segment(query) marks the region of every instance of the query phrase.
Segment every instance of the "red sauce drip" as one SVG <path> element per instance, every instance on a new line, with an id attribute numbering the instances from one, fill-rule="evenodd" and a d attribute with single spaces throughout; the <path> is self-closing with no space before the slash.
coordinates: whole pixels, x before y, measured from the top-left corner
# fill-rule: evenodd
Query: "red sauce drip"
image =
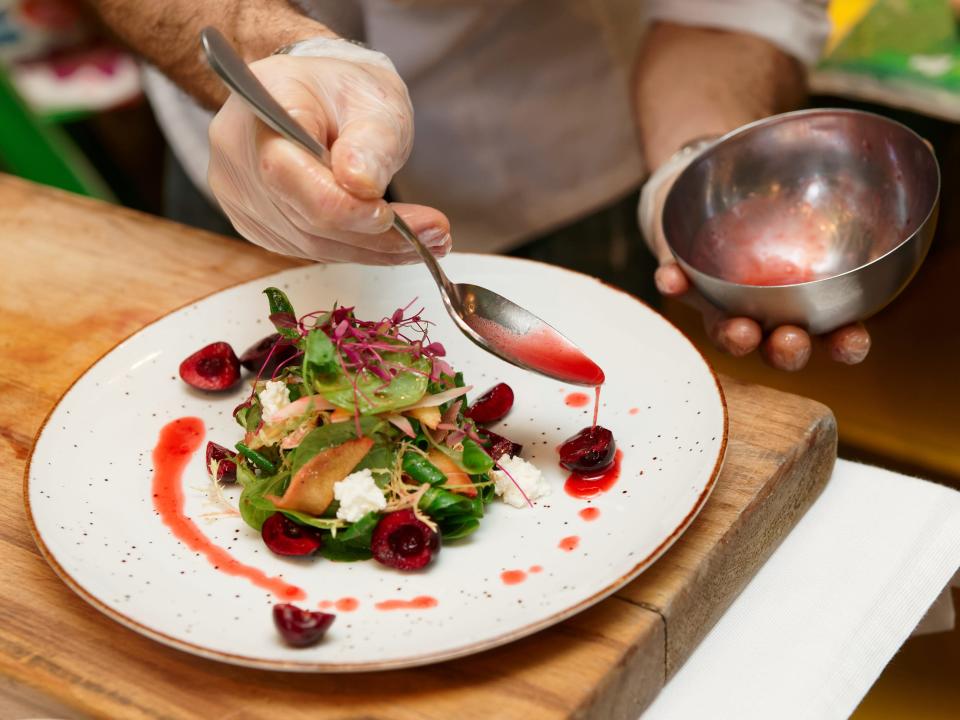
<path id="1" fill-rule="evenodd" d="M 585 407 L 589 401 L 589 397 L 586 393 L 580 392 L 571 392 L 566 396 L 564 401 L 567 406 L 577 408 Z"/>
<path id="2" fill-rule="evenodd" d="M 522 570 L 508 570 L 501 573 L 501 579 L 504 584 L 509 585 L 515 585 L 521 583 L 527 579 L 527 573 Z"/>
<path id="3" fill-rule="evenodd" d="M 580 510 L 578 514 L 583 520 L 588 521 L 592 521 L 598 518 L 600 514 L 600 510 L 595 507 L 587 507 Z"/>
<path id="4" fill-rule="evenodd" d="M 574 473 L 567 478 L 564 487 L 566 493 L 574 497 L 584 499 L 593 497 L 609 490 L 619 479 L 623 454 L 619 448 L 616 452 L 614 462 L 610 468 L 600 475 L 591 477 L 587 477 Z"/>
<path id="5" fill-rule="evenodd" d="M 473 329 L 480 334 L 493 346 L 529 366 L 545 371 L 562 381 L 585 385 L 601 385 L 605 379 L 602 369 L 566 340 L 558 333 L 545 326 L 523 335 L 514 334 L 502 326 L 489 320 L 475 316 L 469 316 L 468 322 Z"/>
<path id="6" fill-rule="evenodd" d="M 339 599 L 334 603 L 334 607 L 339 611 L 344 612 L 350 612 L 355 610 L 359 607 L 359 602 L 356 598 L 350 597 L 346 597 Z"/>
<path id="7" fill-rule="evenodd" d="M 580 540 L 579 536 L 569 536 L 564 538 L 559 542 L 558 547 L 567 552 L 572 552 L 579 546 Z"/>
<path id="8" fill-rule="evenodd" d="M 635 415 L 639 413 L 639 408 L 635 407 L 629 409 L 629 414 L 631 415 Z"/>
<path id="9" fill-rule="evenodd" d="M 379 610 L 386 611 L 399 610 L 406 609 L 413 610 L 428 609 L 438 606 L 438 600 L 430 596 L 418 596 L 410 600 L 392 599 L 376 603 L 375 607 Z"/>
<path id="10" fill-rule="evenodd" d="M 529 573 L 534 574 L 542 572 L 543 568 L 539 565 L 532 565 L 528 570 Z"/>
<path id="11" fill-rule="evenodd" d="M 269 591 L 279 599 L 286 601 L 305 599 L 306 594 L 302 589 L 289 584 L 277 577 L 270 577 L 261 571 L 238 561 L 225 550 L 212 542 L 191 519 L 184 515 L 184 498 L 182 488 L 182 475 L 191 458 L 203 441 L 205 433 L 204 424 L 198 417 L 184 417 L 173 421 L 163 427 L 153 453 L 154 475 L 152 485 L 154 506 L 164 523 L 179 540 L 191 550 L 203 554 L 216 569 L 228 575 L 247 578 L 255 585 Z"/>
<path id="12" fill-rule="evenodd" d="M 595 389 L 595 399 L 593 417 L 592 426 L 596 427 L 597 423 L 600 403 L 600 397 L 601 389 L 599 385 Z"/>
<path id="13" fill-rule="evenodd" d="M 334 601 L 325 600 L 318 602 L 317 607 L 322 610 L 330 609 L 334 607 Z"/>

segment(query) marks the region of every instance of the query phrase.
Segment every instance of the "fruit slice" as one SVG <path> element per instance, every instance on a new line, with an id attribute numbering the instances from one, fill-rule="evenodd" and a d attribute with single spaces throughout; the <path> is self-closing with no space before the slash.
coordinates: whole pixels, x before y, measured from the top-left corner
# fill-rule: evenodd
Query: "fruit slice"
<path id="1" fill-rule="evenodd" d="M 179 368 L 179 374 L 186 383 L 198 389 L 209 391 L 222 391 L 230 388 L 237 383 L 240 377 L 240 362 L 231 346 L 225 342 L 217 342 L 206 346 L 183 360 Z"/>
<path id="2" fill-rule="evenodd" d="M 511 387 L 505 383 L 499 383 L 478 398 L 467 410 L 465 415 L 476 423 L 481 425 L 495 422 L 504 418 L 510 411 L 514 402 L 514 394 Z"/>
<path id="3" fill-rule="evenodd" d="M 333 487 L 335 483 L 345 478 L 370 450 L 373 445 L 373 439 L 366 437 L 347 441 L 337 446 L 324 449 L 304 464 L 292 479 L 282 498 L 274 496 L 266 496 L 279 509 L 293 510 L 317 516 L 322 515 L 333 500 Z"/>
<path id="4" fill-rule="evenodd" d="M 333 614 L 316 611 L 304 610 L 288 603 L 274 605 L 273 612 L 274 623 L 282 637 L 288 644 L 294 647 L 307 647 L 315 644 L 321 640 L 337 617 Z"/>
<path id="5" fill-rule="evenodd" d="M 267 518 L 262 525 L 261 534 L 265 544 L 271 551 L 279 555 L 288 556 L 304 556 L 311 555 L 318 551 L 322 544 L 322 536 L 318 529 L 297 523 L 287 517 L 279 511 Z"/>
<path id="6" fill-rule="evenodd" d="M 616 453 L 616 445 L 611 431 L 598 425 L 585 428 L 566 440 L 559 448 L 561 466 L 567 469 L 588 477 L 601 474 L 613 464 Z"/>
<path id="7" fill-rule="evenodd" d="M 408 410 L 405 414 L 417 420 L 423 425 L 432 430 L 436 430 L 441 421 L 441 415 L 439 407 L 425 407 Z"/>
<path id="8" fill-rule="evenodd" d="M 447 476 L 447 481 L 442 487 L 452 492 L 462 494 L 469 497 L 476 497 L 477 490 L 468 474 L 463 471 L 445 454 L 437 450 L 429 450 L 427 459 Z"/>
<path id="9" fill-rule="evenodd" d="M 420 569 L 428 564 L 440 547 L 440 536 L 416 517 L 413 511 L 408 509 L 385 514 L 380 520 L 372 535 L 371 550 L 374 557 L 380 563 L 393 568 L 406 571 Z"/>

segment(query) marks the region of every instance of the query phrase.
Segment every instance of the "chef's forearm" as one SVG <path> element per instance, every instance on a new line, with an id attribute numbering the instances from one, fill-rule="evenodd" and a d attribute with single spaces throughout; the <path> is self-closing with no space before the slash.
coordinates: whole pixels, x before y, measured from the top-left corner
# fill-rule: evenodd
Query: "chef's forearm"
<path id="1" fill-rule="evenodd" d="M 120 39 L 162 71 L 206 107 L 216 108 L 225 100 L 227 92 L 202 59 L 199 38 L 200 30 L 209 25 L 215 26 L 231 40 L 248 62 L 267 56 L 280 46 L 302 39 L 319 35 L 336 36 L 325 26 L 307 17 L 286 0 L 166 0 L 155 2 L 144 0 L 88 0 L 103 20 Z"/>
<path id="2" fill-rule="evenodd" d="M 640 54 L 635 82 L 635 106 L 641 146 L 649 170 L 654 170 L 685 144 L 700 137 L 725 133 L 748 122 L 797 107 L 805 98 L 805 75 L 801 64 L 768 42 L 753 35 L 690 27 L 667 23 L 656 23 L 650 29 Z"/>

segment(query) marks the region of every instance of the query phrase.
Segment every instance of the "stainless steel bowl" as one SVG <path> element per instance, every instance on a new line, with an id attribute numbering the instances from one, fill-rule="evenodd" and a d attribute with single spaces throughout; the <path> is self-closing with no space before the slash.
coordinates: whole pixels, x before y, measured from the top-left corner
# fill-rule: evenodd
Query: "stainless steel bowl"
<path id="1" fill-rule="evenodd" d="M 707 299 L 728 313 L 756 318 L 768 329 L 781 324 L 798 324 L 818 334 L 870 316 L 892 301 L 911 280 L 928 252 L 936 224 L 940 187 L 939 167 L 931 149 L 917 134 L 899 123 L 875 114 L 848 110 L 815 109 L 774 116 L 737 129 L 699 156 L 681 173 L 667 195 L 662 225 L 669 248 L 693 283 Z"/>

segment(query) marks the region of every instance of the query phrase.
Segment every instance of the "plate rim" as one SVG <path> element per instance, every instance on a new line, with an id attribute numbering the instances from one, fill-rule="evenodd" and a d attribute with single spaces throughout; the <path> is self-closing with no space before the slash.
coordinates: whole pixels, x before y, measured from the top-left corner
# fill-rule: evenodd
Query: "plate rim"
<path id="1" fill-rule="evenodd" d="M 308 662 L 264 659 L 259 657 L 224 652 L 174 637 L 144 624 L 113 608 L 95 596 L 63 568 L 46 545 L 35 522 L 30 500 L 30 472 L 38 443 L 52 416 L 75 386 L 109 355 L 137 335 L 170 316 L 219 294 L 278 274 L 314 267 L 319 264 L 305 263 L 270 272 L 211 291 L 169 310 L 128 334 L 102 353 L 71 381 L 49 409 L 33 437 L 30 453 L 24 467 L 22 489 L 25 514 L 30 533 L 43 558 L 65 585 L 91 606 L 112 620 L 156 642 L 183 652 L 232 665 L 271 671 L 332 674 L 386 671 L 430 665 L 468 656 L 509 644 L 560 623 L 590 608 L 613 594 L 640 575 L 665 553 L 693 523 L 714 490 L 726 458 L 729 436 L 729 412 L 725 393 L 715 369 L 703 353 L 683 330 L 639 298 L 601 279 L 575 270 L 533 259 L 483 253 L 457 252 L 457 256 L 495 257 L 513 262 L 534 264 L 585 278 L 644 306 L 685 340 L 700 358 L 712 377 L 720 400 L 723 422 L 721 442 L 711 475 L 697 500 L 684 518 L 657 547 L 618 578 L 580 602 L 515 630 L 453 649 L 385 661 L 353 663 Z"/>

